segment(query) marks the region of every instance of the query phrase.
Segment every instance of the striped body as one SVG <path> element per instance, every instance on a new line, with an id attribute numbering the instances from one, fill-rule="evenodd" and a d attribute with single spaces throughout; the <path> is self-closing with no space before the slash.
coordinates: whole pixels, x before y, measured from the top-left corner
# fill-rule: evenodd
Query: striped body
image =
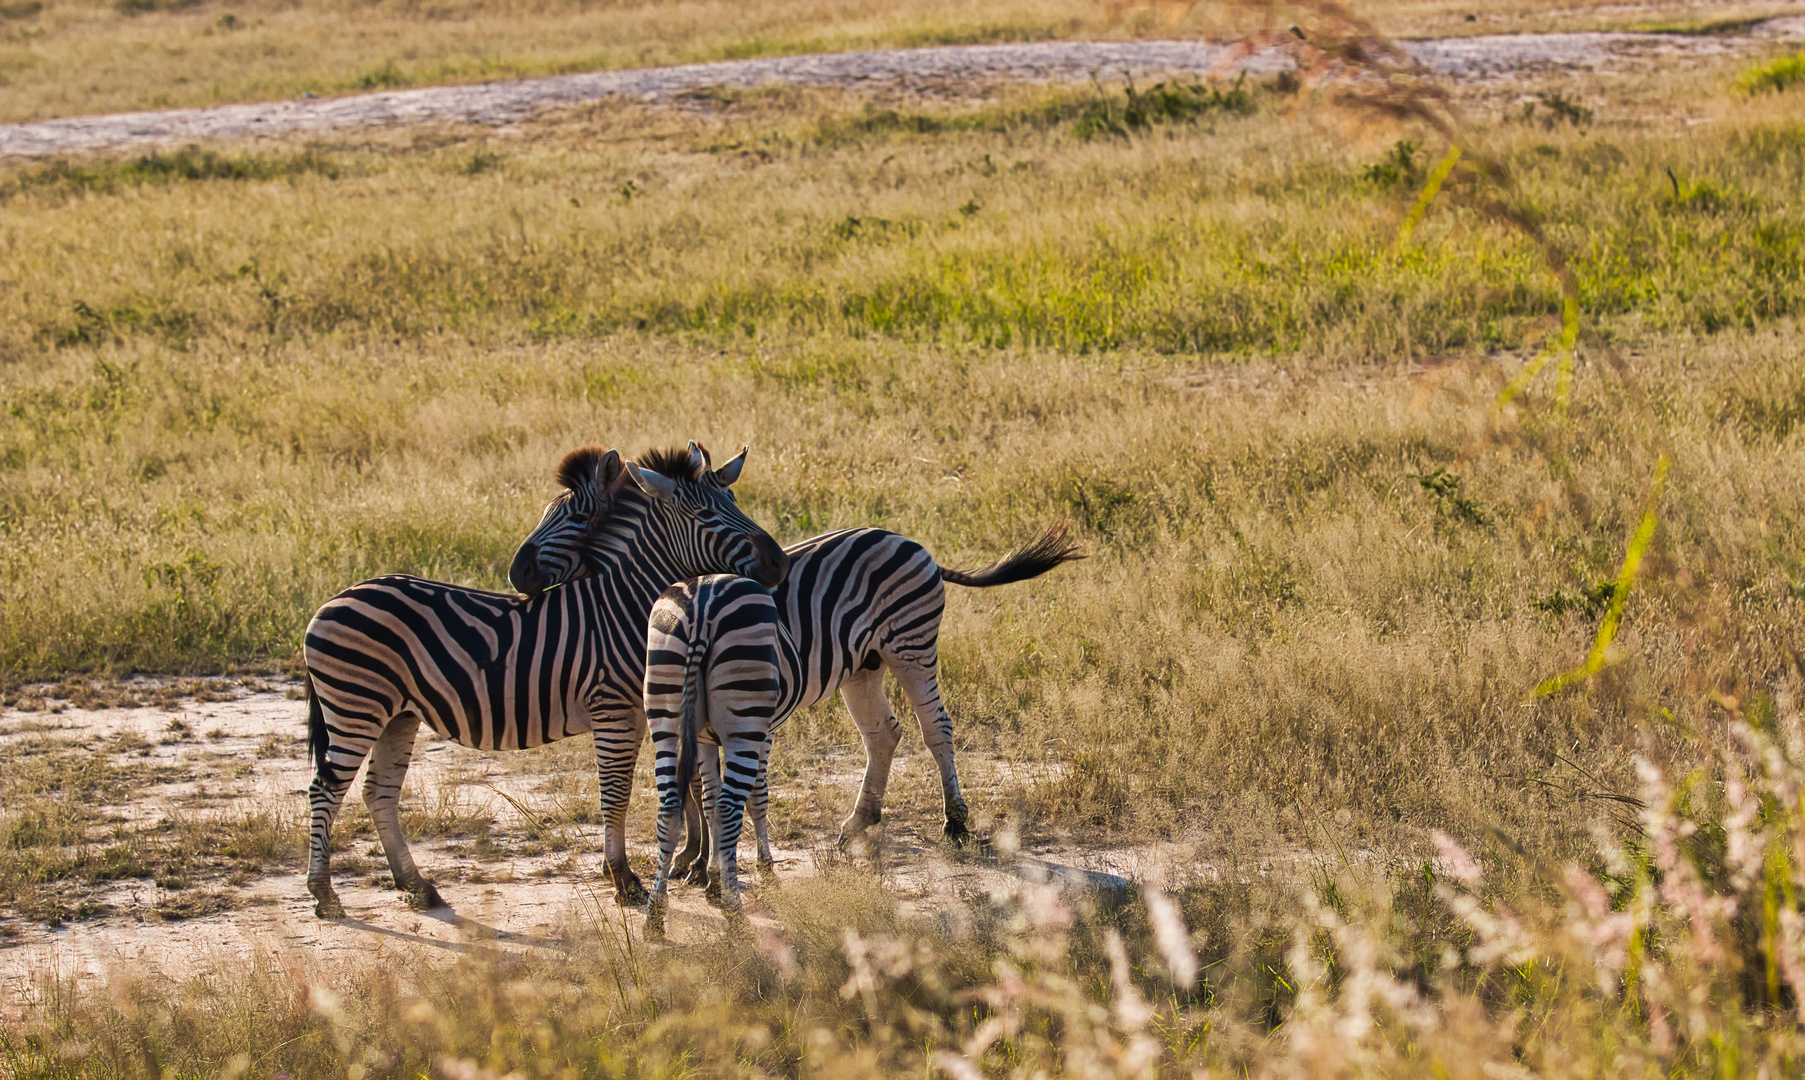
<path id="1" fill-rule="evenodd" d="M 598 588 L 558 589 L 538 601 L 397 575 L 368 580 L 338 595 L 321 608 L 306 632 L 307 661 L 316 692 L 345 726 L 328 726 L 327 757 L 333 770 L 356 769 L 362 758 L 342 757 L 357 723 L 414 711 L 439 735 L 469 747 L 487 750 L 524 750 L 589 730 L 591 713 L 608 691 L 620 696 L 601 660 L 604 655 L 623 655 L 622 642 L 606 642 L 608 622 L 597 613 Z"/>
<path id="2" fill-rule="evenodd" d="M 737 848 L 747 801 L 754 791 L 762 792 L 772 729 L 794 710 L 801 684 L 798 656 L 770 592 L 746 578 L 720 575 L 683 582 L 671 588 L 654 604 L 648 624 L 645 705 L 659 799 L 659 869 L 651 894 L 650 927 L 661 931 L 664 902 L 687 797 L 699 771 L 704 795 L 724 903 L 730 910 L 738 906 Z"/>
<path id="3" fill-rule="evenodd" d="M 363 793 L 398 886 L 424 906 L 440 906 L 440 898 L 415 867 L 400 830 L 398 800 L 419 723 L 468 747 L 517 751 L 586 732 L 594 741 L 604 809 L 618 805 L 622 814 L 604 818 L 605 855 L 616 878 L 625 870 L 624 809 L 643 732 L 644 630 L 652 605 L 671 582 L 707 572 L 749 572 L 775 582 L 786 564 L 774 541 L 737 511 L 730 493 L 700 472 L 682 482 L 652 476 L 645 491 L 622 481 L 637 469 L 610 452 L 582 451 L 567 458 L 559 477 L 569 490 L 546 513 L 584 521 L 583 574 L 562 588 L 518 597 L 399 576 L 372 579 L 345 591 L 322 607 L 307 629 L 305 643 L 315 775 L 310 791 L 312 823 L 308 885 L 322 917 L 343 912 L 329 884 L 328 842 L 333 819 L 360 764 L 370 758 Z"/>

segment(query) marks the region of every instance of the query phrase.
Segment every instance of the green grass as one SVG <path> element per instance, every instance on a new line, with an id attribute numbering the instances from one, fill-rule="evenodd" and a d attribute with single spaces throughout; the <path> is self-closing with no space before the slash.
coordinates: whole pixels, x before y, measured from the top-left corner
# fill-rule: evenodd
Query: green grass
<path id="1" fill-rule="evenodd" d="M 1101 123 L 1087 108 L 1067 124 L 1058 103 L 975 114 L 833 114 L 806 128 L 723 125 L 733 136 L 669 151 L 646 146 L 602 180 L 563 149 L 494 159 L 438 150 L 390 157 L 380 176 L 369 152 L 316 150 L 269 159 L 189 155 L 229 181 L 206 189 L 211 221 L 189 228 L 190 188 L 166 186 L 187 172 L 139 160 L 115 166 L 36 166 L 9 178 L 11 215 L 59 225 L 103 252 L 148 228 L 160 239 L 106 263 L 142 271 L 96 279 L 68 253 L 27 245 L 13 281 L 44 280 L 0 327 L 0 352 L 146 336 L 169 346 L 250 326 L 281 338 L 338 333 L 525 332 L 541 338 L 598 336 L 621 331 L 734 337 L 809 334 L 1090 351 L 1134 346 L 1164 352 L 1327 352 L 1358 357 L 1519 346 L 1553 301 L 1537 261 L 1507 234 L 1454 214 L 1437 216 L 1458 242 L 1393 252 L 1396 206 L 1371 190 L 1369 161 L 1304 160 L 1278 174 L 1240 155 L 1283 152 L 1262 119 L 1166 124 L 1135 143 L 1075 139 Z M 1556 241 L 1575 253 L 1582 307 L 1606 327 L 1625 317 L 1650 330 L 1750 326 L 1799 311 L 1804 224 L 1790 192 L 1805 146 L 1798 131 L 1782 126 L 1702 136 L 1675 160 L 1667 145 L 1625 132 L 1517 135 L 1507 153 Z M 242 209 L 273 198 L 284 203 L 282 231 L 267 237 L 236 230 Z M 111 203 L 70 202 L 72 192 L 122 183 L 145 197 Z M 825 175 L 840 167 L 891 175 L 870 192 Z M 451 215 L 436 212 L 455 193 L 481 202 Z M 731 204 L 761 208 L 743 222 L 720 217 Z M 274 190 L 251 181 L 284 175 L 293 182 Z M 771 166 L 715 168 L 749 158 Z M 1198 160 L 1213 144 L 1226 160 Z M 797 186 L 770 193 L 777 176 Z"/>
<path id="2" fill-rule="evenodd" d="M 1750 93 L 1768 91 L 1783 92 L 1795 84 L 1805 83 L 1805 53 L 1781 57 L 1749 68 L 1738 77 L 1738 85 Z"/>

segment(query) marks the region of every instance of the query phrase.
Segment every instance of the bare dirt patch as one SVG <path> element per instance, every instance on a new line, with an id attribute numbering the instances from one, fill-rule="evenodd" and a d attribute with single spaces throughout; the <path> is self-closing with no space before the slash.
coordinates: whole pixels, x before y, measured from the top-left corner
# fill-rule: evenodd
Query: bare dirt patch
<path id="1" fill-rule="evenodd" d="M 71 784 L 48 798 L 69 812 L 63 836 L 34 838 L 20 833 L 12 805 L 9 873 L 31 875 L 0 908 L 0 1014 L 16 1014 L 57 979 L 103 978 L 118 969 L 183 978 L 224 957 L 255 958 L 303 950 L 312 960 L 359 960 L 385 950 L 446 959 L 477 948 L 558 949 L 571 925 L 600 923 L 637 936 L 643 914 L 619 909 L 600 875 L 600 834 L 588 748 L 581 740 L 520 754 L 483 754 L 434 738 L 422 739 L 408 782 L 403 815 L 417 856 L 456 911 L 415 912 L 394 889 L 354 787 L 335 838 L 335 879 L 350 917 L 319 921 L 302 884 L 309 767 L 304 738 L 304 706 L 295 683 L 253 679 L 40 687 L 24 698 L 34 709 L 0 709 L 0 749 L 12 763 L 40 760 L 105 776 L 105 783 Z M 1173 842 L 1088 848 L 1061 843 L 1034 844 L 1015 858 L 949 851 L 937 841 L 937 783 L 931 758 L 918 748 L 897 758 L 890 819 L 876 859 L 849 861 L 836 850 L 829 821 L 852 804 L 861 762 L 850 752 L 774 773 L 774 834 L 778 877 L 786 881 L 850 867 L 875 874 L 904 901 L 943 909 L 958 897 L 985 894 L 1007 874 L 1054 880 L 1079 889 L 1126 895 L 1131 882 L 1192 863 L 1190 850 Z M 695 887 L 677 886 L 668 925 L 673 937 L 692 937 L 723 922 Z M 628 830 L 634 861 L 648 878 L 654 853 L 649 787 L 641 783 Z M 1010 764 L 970 754 L 961 763 L 974 793 L 1021 784 Z M 134 702 L 161 699 L 162 704 L 74 707 L 57 692 Z M 749 915 L 761 921 L 748 838 Z M 169 699 L 172 685 L 204 697 Z"/>
<path id="2" fill-rule="evenodd" d="M 435 123 L 513 124 L 546 110 L 613 98 L 658 102 L 710 88 L 750 89 L 764 86 L 871 87 L 942 96 L 965 96 L 996 82 L 1071 83 L 1130 71 L 1137 77 L 1278 73 L 1292 63 L 1282 47 L 1249 52 L 1239 46 L 1201 41 L 1134 41 L 1130 42 L 1053 42 L 854 52 L 740 60 L 291 101 L 88 117 L 0 126 L 0 157 L 44 155 L 107 148 Z M 1788 16 L 1754 23 L 1735 34 L 1614 33 L 1605 32 L 1492 35 L 1403 42 L 1404 49 L 1434 73 L 1465 79 L 1494 79 L 1566 69 L 1590 70 L 1627 63 L 1662 63 L 1747 50 L 1773 40 L 1805 37 L 1805 17 Z"/>

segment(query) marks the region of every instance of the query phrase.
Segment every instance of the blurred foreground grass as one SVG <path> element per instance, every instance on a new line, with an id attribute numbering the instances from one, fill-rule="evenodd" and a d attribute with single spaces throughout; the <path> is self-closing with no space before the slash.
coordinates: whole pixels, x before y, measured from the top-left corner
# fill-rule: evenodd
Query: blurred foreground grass
<path id="1" fill-rule="evenodd" d="M 1605 832 L 1586 862 L 1541 867 L 1538 888 L 1497 890 L 1489 873 L 1513 856 L 1478 857 L 1437 833 L 1435 855 L 1386 878 L 1325 859 L 1312 889 L 1207 873 L 1103 900 L 1018 881 L 936 904 L 933 913 L 904 908 L 871 877 L 849 870 L 759 889 L 752 920 L 654 948 L 638 937 L 631 916 L 603 908 L 572 910 L 563 934 L 537 946 L 472 939 L 455 958 L 384 948 L 379 962 L 330 963 L 315 955 L 274 950 L 222 961 L 176 982 L 121 968 L 99 987 L 47 971 L 26 990 L 30 1005 L 0 1030 L 0 1066 L 8 1077 L 737 1077 L 1004 1076 L 1515 1077 L 1708 1077 L 1792 1075 L 1804 1051 L 1798 1009 L 1805 996 L 1805 943 L 1796 896 L 1805 883 L 1805 831 L 1797 803 L 1805 738 L 1794 677 L 1777 697 L 1753 700 L 1712 768 L 1725 783 L 1715 794 L 1643 766 L 1633 842 Z"/>

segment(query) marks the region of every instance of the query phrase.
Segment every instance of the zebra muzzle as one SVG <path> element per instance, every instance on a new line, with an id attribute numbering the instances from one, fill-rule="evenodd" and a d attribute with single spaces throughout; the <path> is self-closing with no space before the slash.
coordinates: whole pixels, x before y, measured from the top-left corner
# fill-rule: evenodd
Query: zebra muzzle
<path id="1" fill-rule="evenodd" d="M 538 568 L 538 550 L 535 544 L 529 542 L 522 545 L 511 564 L 509 572 L 510 584 L 529 599 L 536 599 L 544 592 L 546 583 Z"/>

